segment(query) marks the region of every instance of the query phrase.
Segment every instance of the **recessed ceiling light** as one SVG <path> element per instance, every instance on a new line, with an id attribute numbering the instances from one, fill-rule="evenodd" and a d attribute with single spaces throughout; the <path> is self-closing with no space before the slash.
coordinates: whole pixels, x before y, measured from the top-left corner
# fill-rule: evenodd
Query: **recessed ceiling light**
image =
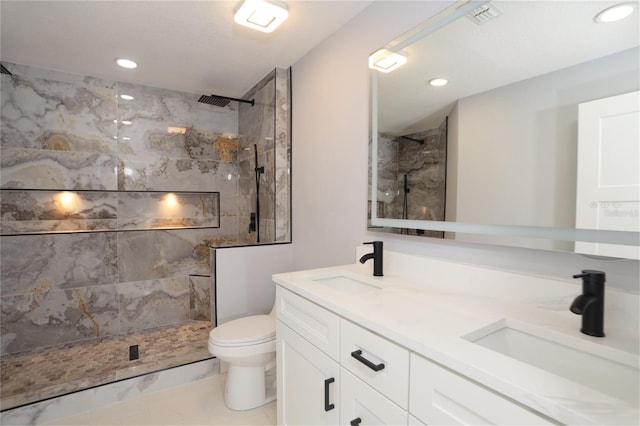
<path id="1" fill-rule="evenodd" d="M 268 33 L 273 31 L 283 22 L 288 18 L 288 10 L 282 5 L 262 0 L 246 0 L 235 14 L 234 19 L 236 23 L 259 31 Z"/>
<path id="2" fill-rule="evenodd" d="M 632 3 L 623 3 L 615 5 L 603 10 L 594 17 L 594 21 L 597 23 L 609 23 L 618 21 L 623 19 L 631 15 L 636 7 L 636 3 Z"/>
<path id="3" fill-rule="evenodd" d="M 432 86 L 438 87 L 447 85 L 448 84 L 448 80 L 443 78 L 435 78 L 430 80 L 429 79 L 429 84 Z"/>
<path id="4" fill-rule="evenodd" d="M 369 56 L 369 68 L 377 70 L 381 72 L 387 73 L 392 71 L 403 65 L 407 62 L 407 55 L 401 52 L 394 52 L 383 48 L 375 52 Z"/>
<path id="5" fill-rule="evenodd" d="M 119 58 L 115 60 L 117 64 L 122 67 L 132 69 L 138 67 L 137 63 L 132 60 L 124 58 Z"/>
<path id="6" fill-rule="evenodd" d="M 125 94 L 121 94 L 120 97 L 121 99 L 128 100 L 133 100 L 134 98 L 133 96 Z"/>

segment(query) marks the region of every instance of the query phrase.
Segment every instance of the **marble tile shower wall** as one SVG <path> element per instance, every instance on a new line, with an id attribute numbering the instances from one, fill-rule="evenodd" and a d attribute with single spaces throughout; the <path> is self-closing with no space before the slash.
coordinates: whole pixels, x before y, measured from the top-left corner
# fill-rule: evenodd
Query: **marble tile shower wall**
<path id="1" fill-rule="evenodd" d="M 238 211 L 244 196 L 239 186 L 238 111 L 233 103 L 224 108 L 198 103 L 196 95 L 8 64 L 13 76 L 1 75 L 0 180 L 2 190 L 2 234 L 0 238 L 0 323 L 3 355 L 66 342 L 97 338 L 188 321 L 212 319 L 212 292 L 210 274 L 210 247 L 251 242 L 238 225 L 249 215 Z M 147 213 L 157 207 L 159 195 L 149 191 L 219 192 L 219 212 L 215 200 L 205 198 L 191 199 L 182 203 L 184 210 L 170 218 Z M 78 190 L 84 207 L 62 214 L 50 195 L 61 190 Z M 220 226 L 215 228 L 134 231 L 165 224 L 169 226 Z M 45 233 L 51 231 L 80 229 L 104 231 L 83 233 Z M 121 94 L 132 95 L 131 101 L 120 98 Z M 39 232 L 33 235 L 9 235 L 5 234 Z"/>
<path id="2" fill-rule="evenodd" d="M 290 223 L 289 219 L 290 197 L 290 179 L 289 166 L 290 162 L 289 99 L 289 70 L 275 69 L 244 96 L 248 99 L 255 99 L 255 106 L 244 104 L 240 105 L 239 124 L 239 139 L 238 163 L 240 171 L 239 186 L 239 211 L 252 213 L 256 211 L 256 186 L 254 170 L 255 163 L 254 144 L 258 151 L 258 166 L 264 166 L 265 171 L 260 180 L 260 242 L 285 242 L 290 240 Z M 256 241 L 257 233 L 249 232 L 250 216 L 240 217 L 240 235 L 252 242 Z"/>

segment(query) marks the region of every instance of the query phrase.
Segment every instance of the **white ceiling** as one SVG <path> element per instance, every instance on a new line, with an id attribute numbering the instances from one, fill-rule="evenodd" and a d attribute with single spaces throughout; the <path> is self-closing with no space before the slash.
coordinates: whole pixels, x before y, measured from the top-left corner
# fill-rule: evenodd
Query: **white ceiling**
<path id="1" fill-rule="evenodd" d="M 286 1 L 290 17 L 273 33 L 263 33 L 235 24 L 232 17 L 242 1 L 20 1 L 1 0 L 0 5 L 0 60 L 8 62 L 188 92 L 239 97 L 276 67 L 289 67 L 369 5 L 372 1 Z M 119 56 L 136 60 L 140 66 L 134 70 L 121 69 L 113 60 Z"/>
<path id="2" fill-rule="evenodd" d="M 388 74 L 378 74 L 379 112 L 379 129 L 383 132 L 396 135 L 403 135 L 437 126 L 450 111 L 456 100 L 502 86 L 598 58 L 637 46 L 640 42 L 640 12 L 637 7 L 634 14 L 622 21 L 608 24 L 597 24 L 592 20 L 599 11 L 624 1 L 618 0 L 557 0 L 551 1 L 531 0 L 527 1 L 493 0 L 493 4 L 503 13 L 495 20 L 478 25 L 465 16 L 403 49 L 408 55 L 407 64 Z M 433 77 L 447 77 L 450 82 L 448 86 L 435 88 L 425 84 Z"/>

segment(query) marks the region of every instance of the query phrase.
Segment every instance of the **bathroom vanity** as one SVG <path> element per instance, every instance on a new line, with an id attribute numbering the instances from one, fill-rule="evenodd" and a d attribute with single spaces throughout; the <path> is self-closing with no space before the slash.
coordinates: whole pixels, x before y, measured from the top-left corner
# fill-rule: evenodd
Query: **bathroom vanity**
<path id="1" fill-rule="evenodd" d="M 372 277 L 372 265 L 354 264 L 329 268 L 274 275 L 276 285 L 278 389 L 278 424 L 412 424 L 635 424 L 639 423 L 638 324 L 638 297 L 607 287 L 605 302 L 605 338 L 597 338 L 580 334 L 580 317 L 569 312 L 569 304 L 581 292 L 579 281 L 558 281 L 391 252 L 385 252 L 385 277 Z"/>

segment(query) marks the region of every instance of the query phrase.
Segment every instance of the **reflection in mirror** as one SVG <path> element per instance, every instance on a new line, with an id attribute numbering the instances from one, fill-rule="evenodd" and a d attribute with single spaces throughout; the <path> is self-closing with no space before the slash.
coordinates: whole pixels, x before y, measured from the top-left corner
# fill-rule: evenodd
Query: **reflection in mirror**
<path id="1" fill-rule="evenodd" d="M 581 252 L 633 258 L 638 251 L 638 168 L 638 112 L 638 108 L 617 114 L 610 127 L 628 130 L 625 141 L 607 150 L 607 160 L 619 173 L 614 184 L 626 186 L 635 199 L 614 199 L 620 203 L 577 205 L 578 169 L 584 175 L 592 167 L 578 165 L 578 148 L 582 143 L 578 128 L 586 119 L 580 113 L 583 104 L 640 90 L 640 60 L 638 11 L 622 21 L 605 24 L 595 22 L 594 17 L 615 2 L 533 1 L 496 1 L 465 3 L 467 9 L 479 8 L 465 15 L 454 7 L 385 46 L 391 50 L 401 50 L 407 57 L 407 63 L 390 73 L 372 72 L 372 168 L 370 200 L 376 206 L 371 215 L 371 225 L 389 231 L 463 240 L 568 251 L 574 251 L 574 241 L 584 238 L 598 242 L 605 238 L 616 240 L 622 233 L 632 252 L 608 252 L 597 245 Z M 575 220 L 586 207 L 595 218 L 625 216 L 628 228 L 617 225 L 622 221 L 609 220 L 607 226 L 585 226 Z M 429 80 L 443 77 L 450 82 L 443 86 L 430 86 Z M 600 230 L 595 233 L 574 231 L 581 226 Z M 442 18 L 452 21 L 443 26 Z"/>

